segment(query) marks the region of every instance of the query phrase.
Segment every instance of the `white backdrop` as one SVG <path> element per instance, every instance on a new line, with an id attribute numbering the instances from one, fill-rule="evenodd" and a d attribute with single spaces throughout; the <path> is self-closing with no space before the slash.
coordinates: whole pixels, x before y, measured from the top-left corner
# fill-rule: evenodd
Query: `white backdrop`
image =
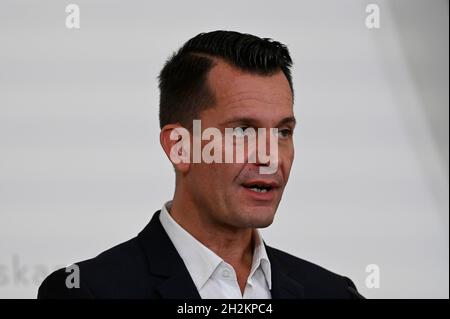
<path id="1" fill-rule="evenodd" d="M 70 1 L 0 1 L 0 298 L 34 298 L 44 276 L 57 267 L 89 258 L 136 235 L 146 224 L 154 212 L 173 195 L 174 174 L 159 145 L 157 75 L 167 57 L 185 41 L 200 32 L 222 29 L 235 30 L 273 38 L 288 45 L 295 63 L 296 114 L 299 124 L 296 134 L 296 156 L 289 184 L 273 225 L 262 232 L 267 243 L 353 279 L 363 295 L 370 298 L 449 298 L 448 134 L 448 1 L 360 1 L 354 0 L 324 1 L 103 1 L 73 0 L 81 9 L 81 29 L 67 29 L 65 7 Z M 374 2 L 380 6 L 380 29 L 367 29 L 365 6 Z M 377 264 L 380 270 L 380 288 L 367 288 L 365 281 L 368 264 Z"/>

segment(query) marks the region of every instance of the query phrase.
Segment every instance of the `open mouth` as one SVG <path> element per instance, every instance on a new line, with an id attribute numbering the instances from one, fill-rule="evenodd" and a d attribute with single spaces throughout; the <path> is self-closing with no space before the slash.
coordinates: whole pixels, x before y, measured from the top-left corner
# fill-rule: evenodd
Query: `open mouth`
<path id="1" fill-rule="evenodd" d="M 250 182 L 242 185 L 244 187 L 248 189 L 257 193 L 265 193 L 269 192 L 277 186 L 272 183 L 260 182 Z"/>
<path id="2" fill-rule="evenodd" d="M 250 186 L 246 187 L 248 186 L 245 187 L 251 190 L 256 192 L 263 193 L 267 192 L 271 190 L 271 186 L 267 187 L 263 185 L 252 185 L 254 186 Z"/>

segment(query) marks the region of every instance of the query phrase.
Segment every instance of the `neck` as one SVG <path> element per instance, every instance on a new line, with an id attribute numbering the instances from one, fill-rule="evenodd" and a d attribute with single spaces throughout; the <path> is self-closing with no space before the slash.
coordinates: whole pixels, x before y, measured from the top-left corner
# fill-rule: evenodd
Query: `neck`
<path id="1" fill-rule="evenodd" d="M 221 224 L 210 219 L 208 214 L 204 213 L 201 208 L 197 207 L 192 199 L 186 196 L 183 196 L 176 190 L 172 203 L 170 214 L 175 221 L 190 234 L 224 260 L 235 268 L 236 272 L 240 269 L 245 273 L 250 271 L 252 262 L 254 241 L 254 228 L 237 228 Z"/>

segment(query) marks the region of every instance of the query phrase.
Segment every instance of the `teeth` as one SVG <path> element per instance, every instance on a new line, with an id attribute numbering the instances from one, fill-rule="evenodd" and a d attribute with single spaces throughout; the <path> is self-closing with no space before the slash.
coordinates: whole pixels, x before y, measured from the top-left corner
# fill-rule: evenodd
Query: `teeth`
<path id="1" fill-rule="evenodd" d="M 253 191 L 263 193 L 267 192 L 267 189 L 263 189 L 254 187 L 255 188 L 249 188 Z"/>

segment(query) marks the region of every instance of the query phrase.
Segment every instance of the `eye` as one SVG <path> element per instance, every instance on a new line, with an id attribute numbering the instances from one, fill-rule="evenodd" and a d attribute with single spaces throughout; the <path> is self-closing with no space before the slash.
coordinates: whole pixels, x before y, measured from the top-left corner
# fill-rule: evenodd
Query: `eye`
<path id="1" fill-rule="evenodd" d="M 240 137 L 244 136 L 246 130 L 250 128 L 248 127 L 242 126 L 244 127 L 238 127 L 234 128 L 234 130 L 235 136 Z"/>
<path id="2" fill-rule="evenodd" d="M 279 129 L 278 132 L 280 138 L 287 138 L 291 136 L 292 134 L 293 136 L 293 130 L 286 128 L 284 129 Z"/>

